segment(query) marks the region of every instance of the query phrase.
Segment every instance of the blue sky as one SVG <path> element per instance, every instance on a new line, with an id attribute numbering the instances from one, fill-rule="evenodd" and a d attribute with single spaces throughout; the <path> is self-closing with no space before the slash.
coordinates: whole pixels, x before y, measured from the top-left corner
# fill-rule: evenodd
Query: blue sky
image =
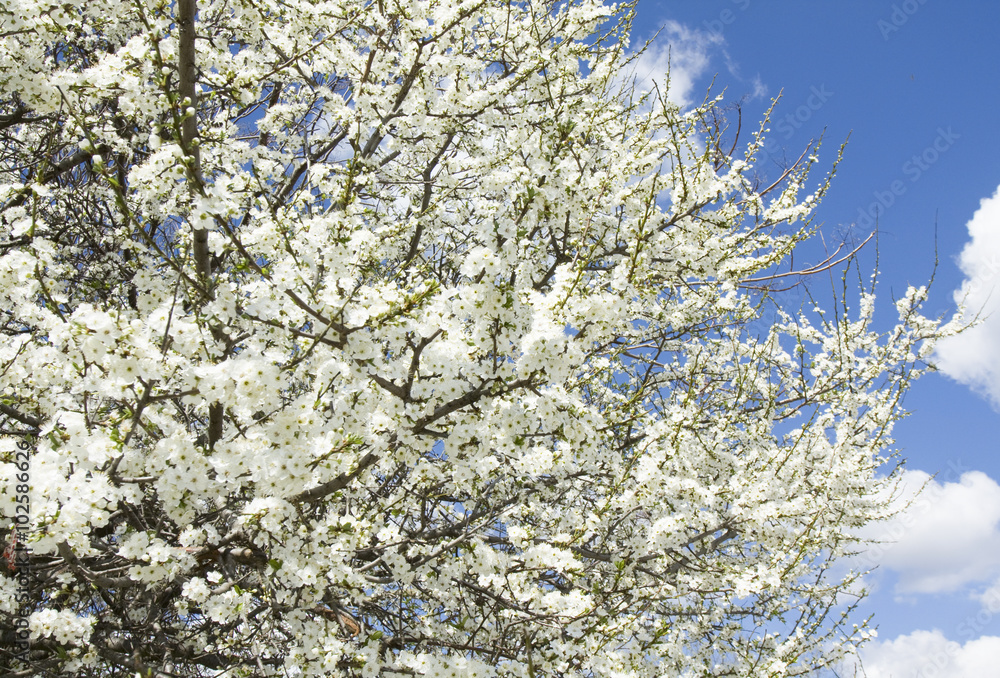
<path id="1" fill-rule="evenodd" d="M 829 167 L 841 142 L 851 137 L 829 193 L 817 213 L 825 239 L 865 236 L 872 230 L 877 206 L 879 230 L 879 302 L 890 319 L 892 294 L 900 295 L 908 284 L 925 284 L 934 272 L 936 247 L 939 262 L 927 309 L 933 315 L 953 313 L 957 290 L 987 317 L 981 326 L 941 347 L 936 358 L 943 371 L 919 379 L 904 403 L 913 414 L 896 427 L 896 445 L 907 460 L 904 484 L 914 490 L 929 481 L 921 500 L 897 521 L 875 533 L 891 542 L 866 557 L 880 568 L 865 580 L 873 591 L 861 613 L 874 614 L 880 636 L 862 655 L 864 674 L 871 678 L 1000 676 L 1000 393 L 1000 39 L 1000 3 L 984 0 L 824 0 L 640 0 L 633 37 L 649 38 L 662 29 L 635 73 L 640 79 L 660 77 L 669 48 L 674 100 L 687 104 L 701 101 L 710 83 L 730 101 L 743 99 L 744 129 L 754 129 L 773 97 L 782 96 L 771 125 L 772 172 L 785 153 L 794 159 L 811 140 L 825 134 L 821 166 Z M 861 260 L 869 270 L 875 265 L 875 250 L 870 247 Z"/>

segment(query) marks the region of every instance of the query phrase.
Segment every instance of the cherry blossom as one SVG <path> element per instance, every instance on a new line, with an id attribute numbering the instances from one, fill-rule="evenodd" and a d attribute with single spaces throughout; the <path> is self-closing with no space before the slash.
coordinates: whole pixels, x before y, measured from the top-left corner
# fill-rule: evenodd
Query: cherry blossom
<path id="1" fill-rule="evenodd" d="M 859 546 L 857 530 L 890 512 L 892 432 L 906 388 L 924 370 L 935 340 L 959 329 L 920 314 L 927 290 L 914 287 L 896 302 L 897 325 L 877 328 L 875 284 L 843 288 L 843 306 L 780 308 L 769 327 L 758 320 L 780 288 L 853 261 L 850 255 L 794 270 L 791 253 L 815 231 L 810 217 L 828 187 L 813 146 L 775 182 L 760 182 L 755 164 L 766 130 L 734 140 L 719 126 L 720 98 L 683 111 L 660 92 L 640 93 L 628 79 L 630 8 L 591 0 L 504 2 L 497 0 L 147 0 L 46 3 L 15 0 L 0 5 L 0 169 L 0 359 L 1 509 L 6 525 L 16 516 L 16 443 L 30 446 L 31 675 L 324 676 L 793 676 L 833 663 L 871 635 L 852 607 L 859 573 L 833 567 Z M 12 573 L 0 575 L 0 618 L 5 628 L 21 613 Z"/>

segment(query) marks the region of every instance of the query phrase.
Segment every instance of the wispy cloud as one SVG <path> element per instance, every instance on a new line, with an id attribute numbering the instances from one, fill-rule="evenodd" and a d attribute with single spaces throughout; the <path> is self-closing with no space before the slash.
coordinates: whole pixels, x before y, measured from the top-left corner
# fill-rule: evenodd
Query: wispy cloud
<path id="1" fill-rule="evenodd" d="M 943 372 L 960 382 L 970 386 L 990 399 L 996 408 L 1000 410 L 1000 187 L 993 196 L 982 200 L 980 206 L 967 225 L 970 238 L 957 261 L 966 277 L 961 288 L 955 292 L 955 301 L 965 304 L 968 319 L 979 315 L 981 323 L 960 335 L 942 341 L 937 348 L 936 356 L 938 365 Z"/>
<path id="2" fill-rule="evenodd" d="M 631 75 L 634 79 L 637 91 L 651 91 L 657 86 L 660 92 L 666 91 L 668 99 L 682 108 L 689 106 L 694 102 L 693 93 L 697 81 L 709 72 L 711 53 L 724 42 L 723 35 L 690 28 L 674 21 L 669 21 L 648 47 L 634 63 Z M 666 79 L 669 70 L 669 87 Z"/>

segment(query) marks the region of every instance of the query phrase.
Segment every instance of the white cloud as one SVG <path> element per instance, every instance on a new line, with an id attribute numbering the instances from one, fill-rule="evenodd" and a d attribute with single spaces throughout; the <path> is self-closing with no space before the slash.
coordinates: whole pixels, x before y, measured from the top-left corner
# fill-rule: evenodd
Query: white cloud
<path id="1" fill-rule="evenodd" d="M 747 79 L 741 73 L 741 68 L 739 63 L 733 59 L 729 52 L 725 51 L 724 56 L 726 67 L 730 74 L 737 80 L 745 86 L 749 88 L 748 96 L 753 99 L 762 98 L 767 96 L 768 88 L 762 80 L 760 75 L 756 74 L 751 78 Z"/>
<path id="2" fill-rule="evenodd" d="M 872 527 L 862 535 L 882 542 L 872 545 L 862 559 L 862 565 L 877 565 L 898 572 L 897 591 L 903 593 L 930 593 L 954 591 L 968 584 L 990 580 L 1000 572 L 1000 485 L 984 473 L 974 471 L 963 473 L 957 482 L 938 482 L 922 471 L 905 471 L 900 482 L 899 506 L 903 506 L 925 487 L 909 507 L 889 522 Z"/>
<path id="3" fill-rule="evenodd" d="M 655 85 L 662 93 L 666 87 L 666 77 L 669 69 L 670 80 L 666 98 L 683 108 L 693 103 L 692 94 L 696 81 L 708 71 L 711 51 L 724 42 L 721 34 L 694 30 L 671 20 L 632 65 L 632 71 L 637 91 L 652 91 Z"/>
<path id="4" fill-rule="evenodd" d="M 981 201 L 980 206 L 967 225 L 970 237 L 958 260 L 965 277 L 962 287 L 954 293 L 956 302 L 965 303 L 968 318 L 979 314 L 983 320 L 981 324 L 956 337 L 946 339 L 939 344 L 936 355 L 938 365 L 944 373 L 984 394 L 1000 410 L 1000 186 L 994 195 Z"/>
<path id="5" fill-rule="evenodd" d="M 752 88 L 751 95 L 754 98 L 762 98 L 766 96 L 768 92 L 768 88 L 762 80 L 759 75 L 755 75 L 750 83 Z"/>
<path id="6" fill-rule="evenodd" d="M 859 656 L 852 656 L 841 666 L 836 675 L 862 678 L 1000 678 L 1000 636 L 982 635 L 984 631 L 995 629 L 994 621 L 1000 612 L 1000 578 L 996 583 L 982 594 L 974 595 L 983 604 L 978 613 L 967 616 L 953 628 L 953 635 L 963 639 L 964 643 L 951 640 L 940 630 L 917 630 L 888 641 L 870 643 L 862 648 Z"/>
<path id="7" fill-rule="evenodd" d="M 981 604 L 983 610 L 992 614 L 1000 613 L 1000 578 L 994 584 L 976 597 Z"/>
<path id="8" fill-rule="evenodd" d="M 1000 655 L 1000 636 L 983 636 L 961 644 L 947 639 L 941 631 L 935 629 L 931 631 L 918 630 L 890 641 L 872 643 L 861 650 L 861 666 L 855 674 L 851 670 L 843 671 L 839 675 L 854 675 L 871 678 L 1000 678 L 1000 664 L 997 660 Z"/>

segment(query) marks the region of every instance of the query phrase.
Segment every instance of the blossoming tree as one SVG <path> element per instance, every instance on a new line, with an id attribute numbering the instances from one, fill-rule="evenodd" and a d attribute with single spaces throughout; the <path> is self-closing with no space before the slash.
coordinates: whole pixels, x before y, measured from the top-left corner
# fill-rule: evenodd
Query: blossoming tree
<path id="1" fill-rule="evenodd" d="M 875 297 L 863 291 L 855 310 L 782 309 L 771 327 L 755 322 L 774 282 L 794 281 L 787 264 L 827 183 L 807 187 L 810 152 L 768 187 L 756 183 L 753 165 L 763 134 L 723 147 L 712 103 L 684 112 L 656 93 L 642 96 L 628 84 L 628 11 L 592 0 L 73 0 L 60 3 L 6 0 L 0 9 L 0 305 L 4 334 L 0 355 L 4 530 L 25 554 L 0 576 L 0 628 L 27 619 L 31 650 L 16 657 L 6 630 L 0 661 L 8 675 L 146 676 L 381 675 L 474 676 L 780 676 L 810 673 L 862 641 L 868 629 L 848 623 L 857 574 L 832 568 L 856 546 L 855 531 L 884 513 L 882 465 L 901 396 L 942 328 L 918 314 L 924 292 L 913 288 L 897 303 L 899 326 L 883 335 L 871 328 Z M 31 448 L 28 472 L 14 460 L 18 445 Z M 6 530 L 26 500 L 31 520 Z"/>

